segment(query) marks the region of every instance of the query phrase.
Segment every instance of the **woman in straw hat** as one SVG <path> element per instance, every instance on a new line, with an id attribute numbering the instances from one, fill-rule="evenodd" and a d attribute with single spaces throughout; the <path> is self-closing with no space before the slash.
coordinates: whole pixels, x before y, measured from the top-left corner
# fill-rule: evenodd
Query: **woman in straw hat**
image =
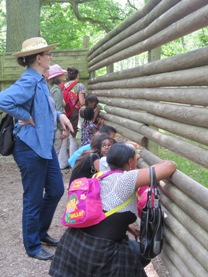
<path id="1" fill-rule="evenodd" d="M 18 64 L 27 68 L 20 78 L 8 88 L 0 93 L 0 109 L 14 117 L 17 121 L 14 128 L 15 144 L 13 154 L 15 160 L 20 170 L 21 174 L 24 193 L 23 194 L 23 215 L 22 219 L 23 237 L 24 245 L 28 256 L 41 260 L 47 260 L 52 258 L 53 254 L 44 250 L 41 244 L 46 244 L 52 246 L 57 246 L 58 240 L 52 238 L 47 234 L 57 205 L 64 192 L 64 187 L 56 153 L 53 146 L 54 138 L 54 132 L 56 128 L 56 123 L 60 122 L 63 129 L 63 137 L 67 136 L 69 131 L 73 132 L 73 128 L 66 115 L 56 111 L 54 101 L 50 94 L 46 81 L 43 75 L 49 68 L 49 64 L 51 60 L 51 55 L 49 51 L 53 49 L 58 44 L 49 45 L 42 37 L 35 37 L 26 40 L 23 42 L 21 51 L 14 54 L 17 58 Z"/>

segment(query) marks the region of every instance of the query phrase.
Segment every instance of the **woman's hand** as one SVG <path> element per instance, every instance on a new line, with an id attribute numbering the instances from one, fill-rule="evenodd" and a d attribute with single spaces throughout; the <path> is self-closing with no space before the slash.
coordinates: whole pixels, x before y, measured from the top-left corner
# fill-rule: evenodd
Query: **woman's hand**
<path id="1" fill-rule="evenodd" d="M 66 134 L 64 133 L 69 131 L 68 130 L 73 133 L 74 133 L 74 130 L 72 125 L 70 121 L 66 116 L 65 114 L 60 114 L 60 118 L 59 119 L 63 129 L 62 134 L 62 135 Z"/>
<path id="2" fill-rule="evenodd" d="M 32 117 L 30 117 L 28 121 L 25 122 L 21 120 L 18 120 L 18 124 L 21 125 L 25 126 L 29 124 L 33 125 L 34 127 L 35 125 L 35 124 Z"/>
<path id="3" fill-rule="evenodd" d="M 64 139 L 68 137 L 68 131 L 66 130 L 62 130 L 61 139 Z"/>

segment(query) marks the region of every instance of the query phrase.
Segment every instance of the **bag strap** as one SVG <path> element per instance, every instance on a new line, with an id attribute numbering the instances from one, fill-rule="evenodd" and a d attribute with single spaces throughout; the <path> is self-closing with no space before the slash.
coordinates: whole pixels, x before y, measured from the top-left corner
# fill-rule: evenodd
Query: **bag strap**
<path id="1" fill-rule="evenodd" d="M 157 183 L 155 171 L 154 167 L 150 167 L 150 186 L 148 190 L 148 194 L 147 203 L 149 200 L 150 207 L 152 207 L 152 197 L 154 202 L 154 207 L 158 207 L 159 203 L 159 195 L 160 195 Z"/>
<path id="2" fill-rule="evenodd" d="M 93 161 L 93 155 L 95 155 L 99 158 L 97 159 L 100 159 L 100 156 L 96 153 L 90 153 L 90 159 L 91 173 L 93 174 L 97 172 L 98 171 L 94 168 Z"/>
<path id="3" fill-rule="evenodd" d="M 77 81 L 73 81 L 75 82 L 72 82 L 69 86 L 65 88 L 64 85 L 60 87 L 62 88 L 62 89 L 68 92 L 79 82 Z"/>
<path id="4" fill-rule="evenodd" d="M 35 92 L 32 98 L 30 110 L 30 115 L 32 113 L 34 100 L 36 93 L 37 88 L 37 84 L 36 82 L 35 88 Z"/>
<path id="5" fill-rule="evenodd" d="M 123 171 L 118 169 L 116 170 L 111 170 L 104 173 L 100 176 L 99 175 L 99 179 L 102 179 L 114 173 L 122 173 Z"/>
<path id="6" fill-rule="evenodd" d="M 107 216 L 109 216 L 115 213 L 120 210 L 126 206 L 134 199 L 135 195 L 135 192 L 130 198 L 125 201 L 125 202 L 109 211 L 104 214 Z"/>
<path id="7" fill-rule="evenodd" d="M 155 197 L 159 197 L 159 193 L 158 184 L 156 178 L 155 170 L 154 167 L 151 167 L 150 170 L 151 170 L 150 175 L 151 173 L 151 184 L 152 188 L 154 191 L 154 193 Z"/>
<path id="8" fill-rule="evenodd" d="M 68 93 L 70 90 L 71 92 L 71 90 L 78 82 L 79 81 L 76 81 L 72 82 L 66 89 L 64 86 L 62 87 L 63 91 L 64 94 Z M 79 100 L 79 91 L 77 94 L 77 99 L 74 105 L 72 106 L 75 107 L 76 105 Z"/>

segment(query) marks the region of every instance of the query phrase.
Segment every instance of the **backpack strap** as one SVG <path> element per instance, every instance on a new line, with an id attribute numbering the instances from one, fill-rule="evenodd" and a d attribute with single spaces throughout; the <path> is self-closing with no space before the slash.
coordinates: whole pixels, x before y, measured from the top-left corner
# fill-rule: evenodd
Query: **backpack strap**
<path id="1" fill-rule="evenodd" d="M 115 170 L 111 170 L 106 172 L 100 176 L 99 175 L 99 179 L 102 179 L 114 173 L 122 173 L 123 171 L 119 169 Z"/>
<path id="2" fill-rule="evenodd" d="M 114 208 L 107 212 L 104 213 L 106 214 L 104 215 L 109 216 L 115 213 L 125 207 L 134 199 L 135 195 L 135 193 L 133 193 L 133 195 L 123 203 L 120 205 Z"/>
<path id="3" fill-rule="evenodd" d="M 63 94 L 63 96 L 66 100 L 66 96 L 71 90 L 71 89 L 79 82 L 75 81 L 73 82 L 69 85 L 69 86 L 65 88 L 64 84 L 63 83 L 60 87 L 62 88 Z M 79 100 L 77 96 L 77 100 L 74 106 L 73 104 L 74 107 L 77 103 L 78 101 Z"/>
<path id="4" fill-rule="evenodd" d="M 66 104 L 65 109 L 65 110 L 67 117 L 71 117 L 70 116 L 72 113 L 75 107 L 79 100 L 79 92 L 78 92 L 76 97 L 77 97 L 75 102 L 73 106 L 70 98 L 69 95 L 72 89 L 72 88 L 79 82 L 75 81 L 73 82 L 67 87 L 64 86 L 64 84 L 61 84 L 60 86 L 62 90 L 63 98 Z M 75 95 L 76 95 L 73 91 L 72 93 Z M 66 107 L 68 107 L 67 109 L 66 111 Z M 68 104 L 69 106 L 69 107 L 67 106 Z"/>
<path id="5" fill-rule="evenodd" d="M 63 83 L 60 87 L 62 88 L 62 90 L 68 91 L 67 92 L 71 90 L 71 89 L 79 82 L 76 81 L 72 82 L 69 86 L 65 88 L 64 84 Z"/>

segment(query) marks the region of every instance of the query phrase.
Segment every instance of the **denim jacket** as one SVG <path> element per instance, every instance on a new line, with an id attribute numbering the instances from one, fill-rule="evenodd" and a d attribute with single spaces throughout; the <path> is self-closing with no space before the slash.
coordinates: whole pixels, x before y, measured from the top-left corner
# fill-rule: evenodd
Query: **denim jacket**
<path id="1" fill-rule="evenodd" d="M 41 157 L 47 159 L 52 159 L 52 150 L 54 139 L 54 131 L 56 127 L 56 120 L 59 121 L 60 112 L 55 111 L 50 100 L 49 90 L 45 78 L 32 68 L 28 67 L 19 79 L 11 86 L 0 93 L 0 109 L 13 116 L 17 120 L 28 121 L 31 115 L 35 123 L 35 127 L 29 124 L 25 126 L 17 124 L 16 122 L 14 130 L 14 135 L 17 136 L 29 146 Z M 54 111 L 56 116 L 54 118 Z"/>

